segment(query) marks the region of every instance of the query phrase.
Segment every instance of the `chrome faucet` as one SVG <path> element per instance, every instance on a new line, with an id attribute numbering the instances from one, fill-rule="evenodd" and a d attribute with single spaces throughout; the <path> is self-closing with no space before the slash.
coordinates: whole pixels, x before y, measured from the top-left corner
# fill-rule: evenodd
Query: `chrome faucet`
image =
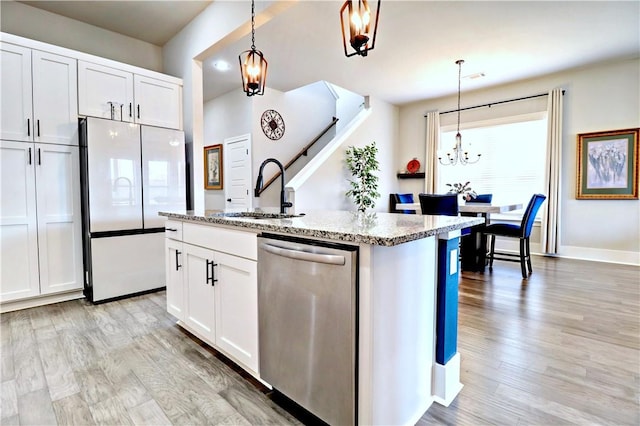
<path id="1" fill-rule="evenodd" d="M 260 192 L 263 186 L 263 170 L 266 164 L 273 162 L 279 167 L 281 176 L 281 182 L 280 205 L 280 213 L 283 214 L 285 213 L 285 208 L 292 207 L 292 203 L 285 200 L 285 171 L 283 166 L 277 159 L 269 158 L 264 160 L 260 167 L 255 189 L 253 194 L 257 197 L 260 197 Z"/>

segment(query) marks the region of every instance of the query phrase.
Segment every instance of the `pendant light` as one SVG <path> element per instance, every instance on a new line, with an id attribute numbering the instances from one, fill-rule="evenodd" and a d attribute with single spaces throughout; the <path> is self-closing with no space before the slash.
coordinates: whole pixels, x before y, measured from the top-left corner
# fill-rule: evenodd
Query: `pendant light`
<path id="1" fill-rule="evenodd" d="M 346 0 L 340 10 L 341 26 L 344 51 L 346 56 L 350 57 L 355 55 L 366 56 L 369 51 L 374 49 L 377 30 L 380 7 L 381 0 L 378 0 L 375 16 L 373 20 L 367 0 Z M 349 39 L 349 43 L 353 50 L 349 54 L 347 46 L 347 36 Z M 345 17 L 345 11 L 347 12 Z"/>
<path id="2" fill-rule="evenodd" d="M 460 129 L 460 104 L 461 82 L 461 67 L 465 60 L 460 59 L 455 62 L 459 66 L 458 83 L 458 97 L 457 104 L 458 102 L 457 113 L 457 133 L 455 137 L 455 145 L 452 152 L 447 152 L 445 161 L 440 155 L 438 158 L 439 162 L 444 165 L 455 165 L 459 162 L 461 165 L 472 164 L 478 162 L 482 154 L 477 154 L 477 158 L 470 160 L 468 151 L 463 150 Z"/>
<path id="3" fill-rule="evenodd" d="M 254 0 L 251 1 L 251 34 L 252 44 L 250 49 L 241 53 L 239 58 L 242 80 L 243 90 L 248 96 L 259 95 L 263 95 L 265 87 L 267 70 L 267 63 L 262 52 L 256 49 L 255 44 L 255 7 Z"/>

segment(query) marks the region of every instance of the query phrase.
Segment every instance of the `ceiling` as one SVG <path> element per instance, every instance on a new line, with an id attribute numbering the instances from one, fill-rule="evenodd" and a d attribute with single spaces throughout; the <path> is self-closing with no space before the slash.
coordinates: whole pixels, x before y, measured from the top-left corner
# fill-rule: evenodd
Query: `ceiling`
<path id="1" fill-rule="evenodd" d="M 525 79 L 618 58 L 637 58 L 640 53 L 640 1 L 416 1 L 382 0 L 376 48 L 366 57 L 344 57 L 339 17 L 340 1 L 311 1 L 303 0 L 256 29 L 256 47 L 263 52 L 269 63 L 267 86 L 282 91 L 288 91 L 323 79 L 360 94 L 374 96 L 396 105 L 452 94 L 457 90 L 457 59 L 465 59 L 462 76 L 484 73 L 486 77 L 462 80 L 462 92 Z M 25 3 L 156 44 L 161 45 L 210 2 L 172 1 L 132 1 L 36 2 Z M 250 34 L 236 42 L 228 44 L 205 61 L 205 101 L 239 87 L 238 54 L 251 46 Z M 230 63 L 230 69 L 224 73 L 215 69 L 212 64 L 222 60 Z M 250 19 L 250 4 L 247 0 L 247 19 Z"/>

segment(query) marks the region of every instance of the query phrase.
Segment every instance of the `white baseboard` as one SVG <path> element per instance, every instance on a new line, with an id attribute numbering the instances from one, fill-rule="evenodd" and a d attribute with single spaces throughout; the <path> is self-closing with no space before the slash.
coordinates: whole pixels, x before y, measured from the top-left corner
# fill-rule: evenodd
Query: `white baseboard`
<path id="1" fill-rule="evenodd" d="M 4 313 L 24 309 L 72 300 L 77 299 L 84 298 L 83 290 L 74 290 L 74 291 L 56 294 L 48 295 L 25 299 L 0 303 L 0 313 Z"/>
<path id="2" fill-rule="evenodd" d="M 640 266 L 640 252 L 591 248 L 572 246 L 560 246 L 558 253 L 555 256 L 562 258 L 566 258 L 610 263 L 625 264 Z M 496 250 L 518 253 L 519 249 L 519 243 L 517 239 L 511 238 L 497 238 L 496 243 Z M 531 254 L 542 255 L 541 245 L 532 241 L 530 243 Z"/>

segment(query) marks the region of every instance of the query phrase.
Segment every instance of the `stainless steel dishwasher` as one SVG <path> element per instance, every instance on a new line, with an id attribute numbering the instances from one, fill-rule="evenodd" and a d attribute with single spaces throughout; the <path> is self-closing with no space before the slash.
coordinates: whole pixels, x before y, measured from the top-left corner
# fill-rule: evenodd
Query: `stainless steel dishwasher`
<path id="1" fill-rule="evenodd" d="M 327 423 L 335 425 L 356 425 L 357 347 L 357 261 L 358 251 L 357 247 L 263 233 L 258 239 L 258 290 L 260 375 L 278 391 Z"/>

